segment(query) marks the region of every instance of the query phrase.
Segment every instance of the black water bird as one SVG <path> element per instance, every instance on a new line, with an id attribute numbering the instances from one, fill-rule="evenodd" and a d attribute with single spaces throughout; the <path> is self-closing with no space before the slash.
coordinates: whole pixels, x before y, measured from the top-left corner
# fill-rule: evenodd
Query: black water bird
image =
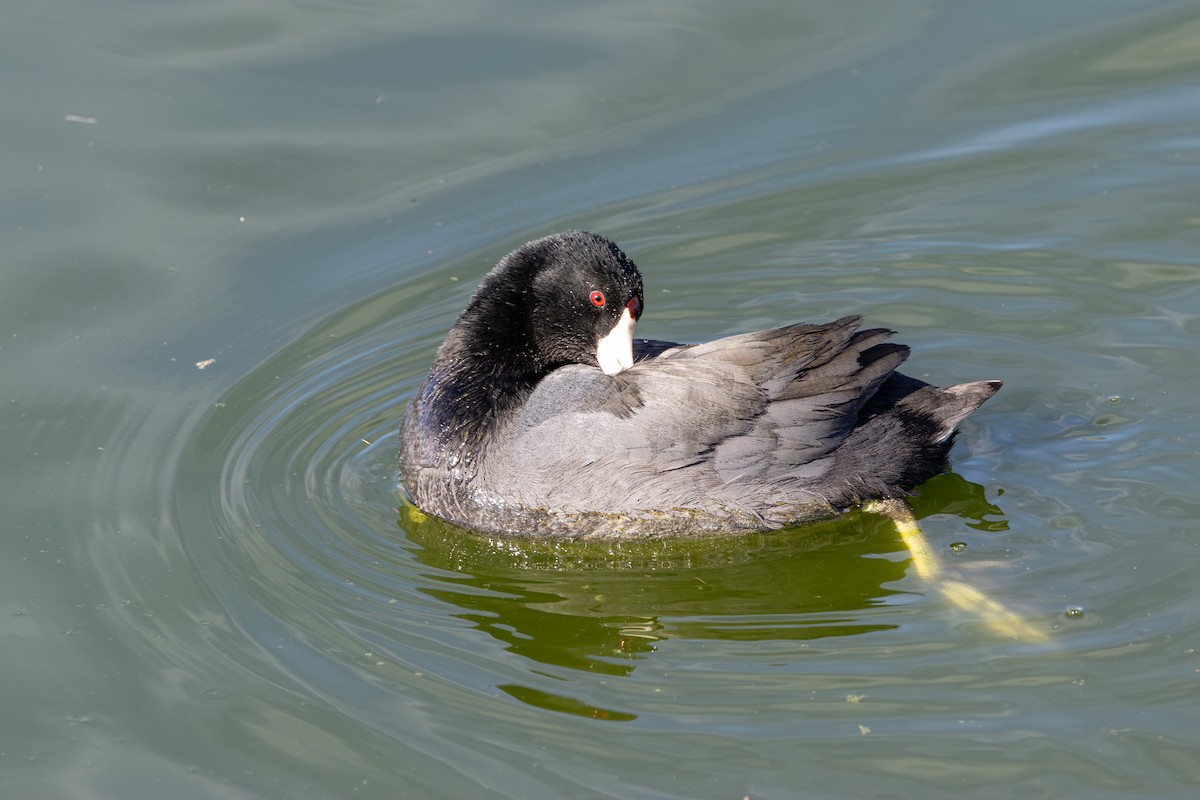
<path id="1" fill-rule="evenodd" d="M 643 306 L 642 278 L 636 266 L 611 240 L 588 232 L 570 231 L 529 242 L 503 258 L 482 280 L 468 305 L 440 347 L 429 374 L 410 404 L 400 435 L 400 474 L 412 502 L 422 511 L 475 530 L 495 534 L 572 538 L 678 536 L 775 529 L 835 514 L 868 501 L 901 497 L 944 468 L 956 425 L 1000 389 L 1001 381 L 989 380 L 938 388 L 896 372 L 910 348 L 887 341 L 892 331 L 861 327 L 862 319 L 852 316 L 821 324 L 797 324 L 690 345 L 632 339 Z"/>

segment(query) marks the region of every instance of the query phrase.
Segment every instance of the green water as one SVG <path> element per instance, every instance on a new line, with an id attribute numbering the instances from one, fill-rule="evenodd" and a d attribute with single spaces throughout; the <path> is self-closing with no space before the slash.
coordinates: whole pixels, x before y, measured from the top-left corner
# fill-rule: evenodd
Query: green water
<path id="1" fill-rule="evenodd" d="M 1189 2 L 871 2 L 390 4 L 18 3 L 0 29 L 4 189 L 0 194 L 0 509 L 0 798 L 1128 798 L 1193 798 L 1200 789 L 1200 503 L 1195 494 L 1200 383 L 1200 8 Z M 915 575 L 897 531 L 865 513 L 776 535 L 618 546 L 494 543 L 406 513 L 396 492 L 395 434 L 404 405 L 480 275 L 522 241 L 571 226 L 611 235 L 643 268 L 647 308 L 638 335 L 694 341 L 778 324 L 861 313 L 914 348 L 906 373 L 941 383 L 1003 377 L 1006 388 L 962 427 L 952 472 L 925 485 L 913 506 L 949 572 L 1016 610 L 1046 641 L 1003 637 Z"/>

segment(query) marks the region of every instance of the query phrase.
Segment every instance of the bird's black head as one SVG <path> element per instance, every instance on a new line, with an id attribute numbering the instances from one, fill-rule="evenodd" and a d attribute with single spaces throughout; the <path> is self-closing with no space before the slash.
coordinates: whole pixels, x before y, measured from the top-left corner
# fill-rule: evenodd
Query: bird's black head
<path id="1" fill-rule="evenodd" d="M 483 352 L 507 364 L 506 368 L 542 374 L 558 366 L 571 363 L 594 365 L 612 375 L 632 365 L 632 332 L 643 307 L 642 277 L 633 262 L 612 242 L 602 236 L 581 231 L 569 231 L 529 242 L 503 258 L 481 283 L 456 327 L 469 329 L 472 352 Z"/>

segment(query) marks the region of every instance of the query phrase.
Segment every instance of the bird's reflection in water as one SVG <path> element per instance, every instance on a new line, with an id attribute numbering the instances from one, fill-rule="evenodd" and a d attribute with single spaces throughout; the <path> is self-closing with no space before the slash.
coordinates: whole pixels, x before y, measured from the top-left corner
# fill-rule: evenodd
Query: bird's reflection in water
<path id="1" fill-rule="evenodd" d="M 856 512 L 827 521 L 779 532 L 704 539 L 615 542 L 563 542 L 487 538 L 437 520 L 407 506 L 400 509 L 399 523 L 419 549 L 417 559 L 432 568 L 438 587 L 424 590 L 449 605 L 453 614 L 503 643 L 506 649 L 531 661 L 542 675 L 569 669 L 607 676 L 629 676 L 667 639 L 757 642 L 855 636 L 898 628 L 902 617 L 887 612 L 899 594 L 926 589 L 904 583 L 909 560 L 890 556 L 904 552 L 904 543 L 888 519 Z M 1004 530 L 1000 509 L 985 499 L 983 488 L 947 472 L 926 483 L 911 502 L 918 518 L 951 513 L 974 530 Z M 529 686 L 508 684 L 497 687 L 525 703 L 558 711 L 613 720 L 631 719 L 635 716 Z M 950 541 L 932 543 L 933 548 L 949 551 Z"/>

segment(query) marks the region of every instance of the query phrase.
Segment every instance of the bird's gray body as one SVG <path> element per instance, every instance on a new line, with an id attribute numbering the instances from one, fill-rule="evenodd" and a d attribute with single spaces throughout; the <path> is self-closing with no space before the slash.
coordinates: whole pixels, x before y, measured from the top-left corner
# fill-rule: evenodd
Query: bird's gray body
<path id="1" fill-rule="evenodd" d="M 890 330 L 860 328 L 861 319 L 849 317 L 826 324 L 799 324 L 692 345 L 637 341 L 635 366 L 613 376 L 582 363 L 557 367 L 523 390 L 522 400 L 492 408 L 483 423 L 452 410 L 458 377 L 439 364 L 411 406 L 401 434 L 401 469 L 405 486 L 418 508 L 450 521 L 488 533 L 571 538 L 677 536 L 774 529 L 832 515 L 866 500 L 900 496 L 946 467 L 946 454 L 958 423 L 999 389 L 1000 381 L 983 381 L 938 389 L 894 371 L 908 357 L 908 347 L 887 342 Z"/>

